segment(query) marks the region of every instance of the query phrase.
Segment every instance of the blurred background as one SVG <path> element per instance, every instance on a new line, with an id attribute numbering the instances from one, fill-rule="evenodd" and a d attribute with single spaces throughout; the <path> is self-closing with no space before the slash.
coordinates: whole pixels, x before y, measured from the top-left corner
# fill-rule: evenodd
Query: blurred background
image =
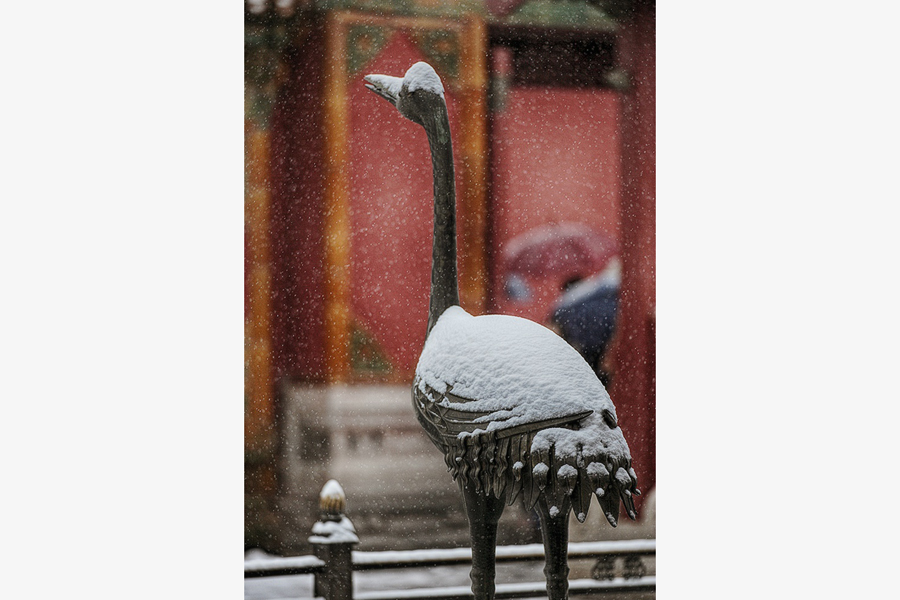
<path id="1" fill-rule="evenodd" d="M 245 12 L 245 546 L 283 555 L 307 553 L 309 529 L 318 516 L 317 496 L 327 479 L 338 479 L 348 496 L 348 514 L 359 532 L 361 551 L 466 546 L 469 539 L 460 496 L 441 459 L 415 421 L 408 390 L 424 339 L 430 278 L 432 194 L 430 154 L 424 132 L 363 87 L 362 77 L 373 72 L 401 76 L 414 61 L 428 61 L 442 77 L 449 109 L 456 167 L 461 306 L 473 314 L 501 312 L 529 318 L 553 328 L 581 352 L 609 388 L 633 456 L 640 489 L 639 520 L 612 530 L 594 505 L 585 525 L 571 527 L 572 541 L 655 536 L 655 2 L 635 0 L 366 1 L 247 0 Z M 540 542 L 536 519 L 516 505 L 502 517 L 499 544 Z"/>

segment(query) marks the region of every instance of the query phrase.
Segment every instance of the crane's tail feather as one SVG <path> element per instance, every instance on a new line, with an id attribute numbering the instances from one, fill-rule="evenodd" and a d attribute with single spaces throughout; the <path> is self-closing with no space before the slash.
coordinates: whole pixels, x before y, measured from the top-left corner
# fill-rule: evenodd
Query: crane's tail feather
<path id="1" fill-rule="evenodd" d="M 523 476 L 524 505 L 527 510 L 532 510 L 541 494 L 539 475 L 536 477 L 534 467 L 538 466 L 531 461 L 529 449 L 533 439 L 533 434 L 529 433 L 523 441 L 521 453 L 524 461 Z"/>
<path id="2" fill-rule="evenodd" d="M 615 487 L 619 494 L 626 509 L 629 519 L 636 520 L 636 512 L 632 494 L 632 489 L 636 489 L 636 477 L 632 468 L 629 467 L 627 471 L 624 467 L 619 467 L 616 472 L 615 477 Z"/>
<path id="3" fill-rule="evenodd" d="M 610 493 L 606 493 L 600 500 L 600 506 L 604 513 L 607 520 L 611 526 L 616 527 L 618 523 L 620 504 L 619 496 Z"/>
<path id="4" fill-rule="evenodd" d="M 576 458 L 577 478 L 581 484 L 576 487 L 575 492 L 572 496 L 572 506 L 577 520 L 582 524 L 585 520 L 590 506 L 594 488 L 592 488 L 590 478 L 587 471 L 583 454 L 583 449 L 580 445 L 577 451 Z"/>
<path id="5" fill-rule="evenodd" d="M 521 498 L 527 510 L 532 510 L 542 496 L 551 508 L 566 510 L 571 507 L 578 522 L 585 522 L 591 503 L 591 496 L 596 496 L 601 510 L 610 524 L 617 527 L 622 504 L 632 521 L 637 517 L 634 496 L 641 493 L 636 487 L 637 479 L 627 449 L 605 441 L 596 443 L 587 438 L 573 441 L 572 433 L 585 433 L 590 430 L 579 431 L 581 421 L 572 421 L 534 424 L 532 430 L 520 425 L 512 430 L 487 431 L 483 429 L 468 430 L 472 425 L 464 425 L 456 410 L 437 404 L 438 399 L 450 393 L 438 394 L 433 389 L 413 387 L 413 402 L 419 421 L 434 444 L 444 453 L 445 461 L 452 476 L 462 486 L 471 486 L 477 493 L 495 497 L 510 505 Z M 590 412 L 577 416 L 590 419 Z"/>
<path id="6" fill-rule="evenodd" d="M 507 505 L 512 505 L 522 492 L 523 486 L 523 477 L 522 472 L 524 468 L 524 463 L 522 460 L 522 436 L 517 436 L 509 439 L 509 449 L 508 460 L 511 464 L 512 479 L 507 487 L 507 492 L 506 497 Z"/>
<path id="7" fill-rule="evenodd" d="M 636 478 L 628 458 L 585 455 L 580 447 L 575 453 L 560 453 L 554 444 L 533 446 L 534 432 L 497 440 L 489 431 L 458 437 L 453 447 L 446 450 L 453 477 L 463 485 L 470 486 L 478 493 L 493 496 L 509 505 L 521 498 L 527 510 L 532 510 L 541 497 L 545 498 L 549 506 L 563 507 L 570 506 L 579 522 L 585 522 L 591 505 L 591 497 L 595 496 L 608 522 L 614 527 L 618 525 L 622 505 L 631 520 L 638 518 L 633 496 L 640 493 L 636 486 Z"/>

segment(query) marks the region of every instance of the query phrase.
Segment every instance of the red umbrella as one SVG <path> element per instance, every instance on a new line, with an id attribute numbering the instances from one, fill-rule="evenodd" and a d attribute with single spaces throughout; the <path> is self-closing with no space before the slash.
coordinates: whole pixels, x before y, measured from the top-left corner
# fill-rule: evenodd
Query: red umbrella
<path id="1" fill-rule="evenodd" d="M 538 227 L 518 236 L 509 242 L 503 252 L 504 272 L 510 274 L 529 275 L 533 277 L 555 276 L 561 279 L 567 279 L 578 276 L 586 277 L 602 270 L 613 256 L 617 255 L 618 249 L 615 239 L 579 223 L 557 223 Z"/>

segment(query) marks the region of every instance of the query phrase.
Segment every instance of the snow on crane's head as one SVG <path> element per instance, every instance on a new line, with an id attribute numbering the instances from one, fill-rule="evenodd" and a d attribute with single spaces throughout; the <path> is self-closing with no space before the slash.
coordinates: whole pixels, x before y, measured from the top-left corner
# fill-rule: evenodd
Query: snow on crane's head
<path id="1" fill-rule="evenodd" d="M 403 78 L 376 74 L 368 75 L 364 77 L 366 87 L 392 103 L 400 112 L 405 117 L 425 127 L 426 117 L 434 113 L 436 108 L 442 107 L 446 110 L 443 85 L 440 78 L 432 67 L 424 62 L 418 62 L 410 67 Z"/>

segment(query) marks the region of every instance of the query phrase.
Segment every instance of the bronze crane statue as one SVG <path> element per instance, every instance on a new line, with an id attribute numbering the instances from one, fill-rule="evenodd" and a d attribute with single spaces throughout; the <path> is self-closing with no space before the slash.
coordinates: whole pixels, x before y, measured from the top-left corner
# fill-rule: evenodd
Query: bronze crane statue
<path id="1" fill-rule="evenodd" d="M 583 523 L 594 495 L 610 524 L 616 527 L 621 499 L 630 518 L 636 518 L 632 494 L 639 494 L 629 452 L 608 393 L 584 359 L 560 337 L 539 324 L 517 317 L 499 315 L 471 316 L 459 306 L 456 253 L 454 168 L 448 114 L 441 80 L 432 67 L 419 61 L 402 78 L 383 75 L 366 75 L 366 87 L 392 103 L 401 114 L 424 128 L 432 156 L 434 195 L 434 224 L 431 287 L 426 339 L 411 389 L 416 417 L 433 443 L 443 452 L 448 467 L 464 498 L 472 545 L 472 590 L 477 600 L 493 600 L 497 525 L 503 509 L 521 497 L 527 510 L 536 509 L 540 519 L 546 562 L 544 570 L 550 600 L 568 598 L 568 519 L 570 511 Z"/>

